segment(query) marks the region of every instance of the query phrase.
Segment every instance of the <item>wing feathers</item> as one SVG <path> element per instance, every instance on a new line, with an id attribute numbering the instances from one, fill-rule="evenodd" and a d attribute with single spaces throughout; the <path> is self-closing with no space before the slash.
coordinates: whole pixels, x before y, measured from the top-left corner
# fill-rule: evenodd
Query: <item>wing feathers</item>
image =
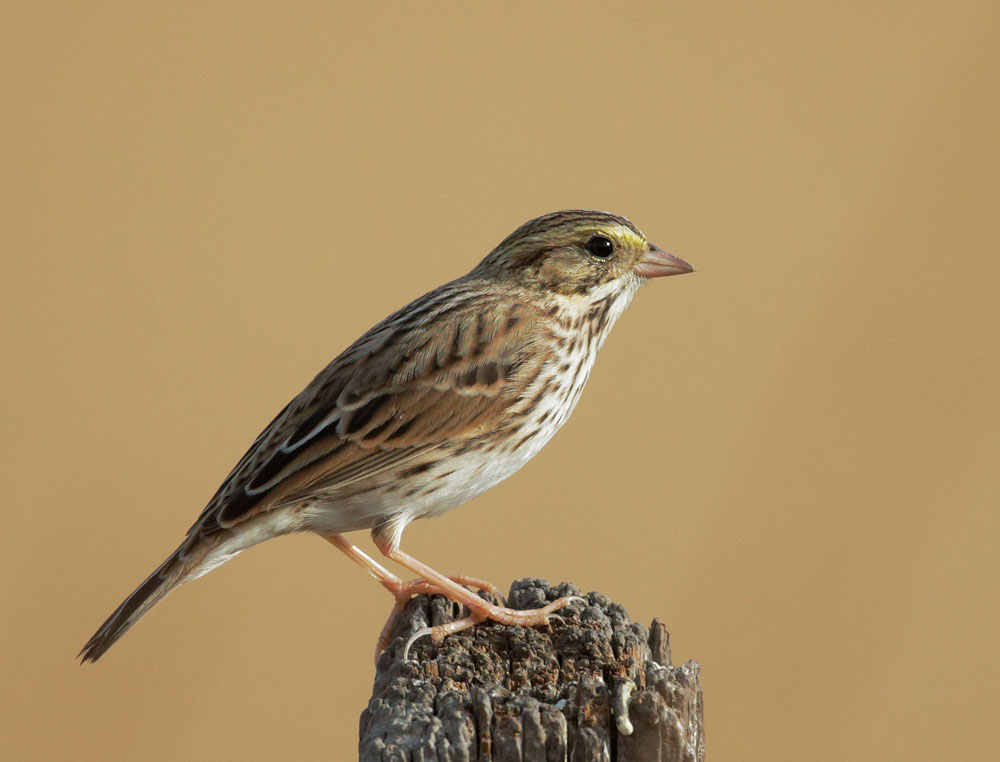
<path id="1" fill-rule="evenodd" d="M 491 427 L 501 427 L 510 406 L 522 398 L 526 383 L 533 383 L 550 353 L 540 346 L 553 338 L 542 330 L 536 314 L 521 305 L 498 302 L 483 305 L 467 298 L 457 304 L 432 293 L 372 329 L 322 371 L 265 430 L 208 505 L 193 530 L 211 531 L 213 526 L 230 527 L 276 505 L 308 498 L 313 490 L 328 494 L 442 445 L 476 435 Z"/>

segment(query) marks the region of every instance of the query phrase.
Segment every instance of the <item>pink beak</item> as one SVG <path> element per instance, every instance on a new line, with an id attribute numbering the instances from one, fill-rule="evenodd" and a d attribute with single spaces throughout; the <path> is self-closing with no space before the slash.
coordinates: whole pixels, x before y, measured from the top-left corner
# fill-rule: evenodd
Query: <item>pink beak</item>
<path id="1" fill-rule="evenodd" d="M 693 272 L 694 268 L 689 264 L 679 258 L 660 249 L 654 245 L 650 245 L 649 249 L 639 262 L 634 266 L 633 271 L 636 275 L 651 278 L 681 274 Z"/>

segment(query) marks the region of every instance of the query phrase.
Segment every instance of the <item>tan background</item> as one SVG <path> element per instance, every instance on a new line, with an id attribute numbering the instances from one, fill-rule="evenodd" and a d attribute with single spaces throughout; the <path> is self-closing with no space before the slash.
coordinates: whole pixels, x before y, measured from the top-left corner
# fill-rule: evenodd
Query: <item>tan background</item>
<path id="1" fill-rule="evenodd" d="M 667 619 L 677 659 L 702 662 L 711 760 L 982 760 L 997 754 L 1000 689 L 997 496 L 1000 485 L 1000 250 L 1000 9 L 995 2 L 835 4 L 787 1 L 761 5 L 695 2 L 624 11 L 596 4 L 396 5 L 8 2 L 2 15 L 2 466 L 0 733 L 5 758 L 59 760 L 351 760 L 372 674 L 370 649 L 391 601 L 370 579 L 318 539 L 298 536 L 263 545 L 168 599 L 95 666 L 77 667 L 73 655 L 112 608 L 168 553 L 258 430 L 324 363 L 388 311 L 468 269 L 517 224 L 544 211 L 580 206 L 610 209 L 632 217 L 655 242 L 695 263 L 698 273 L 648 286 L 611 336 L 573 421 L 523 473 L 462 509 L 409 529 L 403 547 L 447 571 L 479 574 L 504 586 L 524 574 L 571 581 L 625 602 L 638 620 Z"/>

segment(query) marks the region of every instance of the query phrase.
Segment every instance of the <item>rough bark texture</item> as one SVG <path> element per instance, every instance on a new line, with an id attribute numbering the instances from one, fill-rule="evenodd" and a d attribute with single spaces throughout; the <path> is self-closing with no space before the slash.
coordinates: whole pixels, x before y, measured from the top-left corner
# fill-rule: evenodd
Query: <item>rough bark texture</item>
<path id="1" fill-rule="evenodd" d="M 703 762 L 705 751 L 699 667 L 693 660 L 679 667 L 670 666 L 669 633 L 656 619 L 649 629 L 632 622 L 625 608 L 596 592 L 563 609 L 548 627 L 525 628 L 484 623 L 435 643 L 425 636 L 412 645 L 408 662 L 399 657 L 407 637 L 419 627 L 444 623 L 460 615 L 456 605 L 439 596 L 416 596 L 396 620 L 390 647 L 379 659 L 372 697 L 360 720 L 360 762 Z M 563 595 L 582 595 L 566 582 L 551 588 L 545 580 L 525 579 L 513 584 L 508 605 L 517 609 L 536 608 Z"/>

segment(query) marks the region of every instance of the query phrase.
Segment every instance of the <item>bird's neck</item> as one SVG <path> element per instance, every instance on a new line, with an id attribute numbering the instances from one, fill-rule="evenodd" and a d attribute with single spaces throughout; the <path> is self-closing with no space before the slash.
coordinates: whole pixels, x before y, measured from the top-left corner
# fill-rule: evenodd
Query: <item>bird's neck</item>
<path id="1" fill-rule="evenodd" d="M 615 282 L 599 286 L 589 293 L 568 295 L 552 294 L 551 298 L 562 334 L 568 338 L 585 341 L 586 353 L 592 357 L 602 345 L 615 322 L 632 300 L 641 282 L 639 278 L 634 278 L 623 284 Z"/>

